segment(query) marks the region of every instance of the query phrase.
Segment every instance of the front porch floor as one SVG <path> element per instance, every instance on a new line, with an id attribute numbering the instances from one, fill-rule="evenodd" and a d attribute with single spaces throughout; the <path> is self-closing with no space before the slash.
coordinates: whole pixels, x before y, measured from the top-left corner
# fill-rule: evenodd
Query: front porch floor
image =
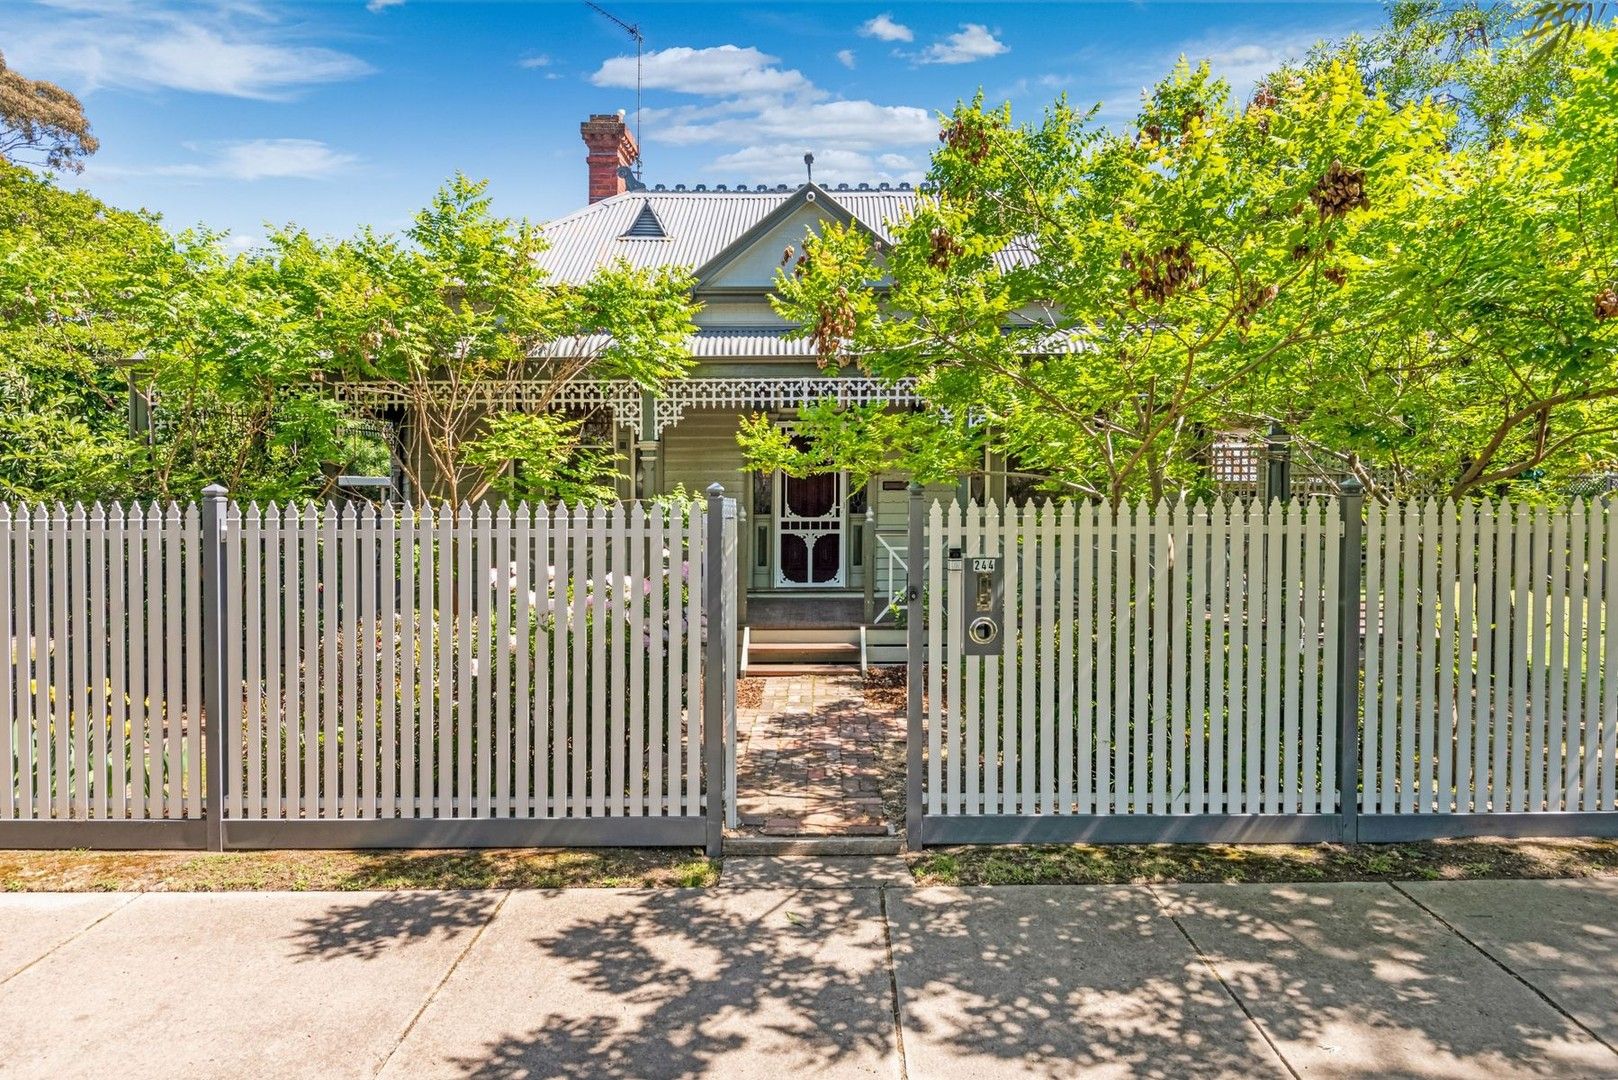
<path id="1" fill-rule="evenodd" d="M 890 674 L 881 671 L 870 677 L 853 674 L 812 674 L 743 680 L 738 696 L 737 805 L 741 831 L 769 836 L 826 835 L 868 836 L 894 833 L 902 823 L 905 709 L 903 687 L 893 688 Z"/>

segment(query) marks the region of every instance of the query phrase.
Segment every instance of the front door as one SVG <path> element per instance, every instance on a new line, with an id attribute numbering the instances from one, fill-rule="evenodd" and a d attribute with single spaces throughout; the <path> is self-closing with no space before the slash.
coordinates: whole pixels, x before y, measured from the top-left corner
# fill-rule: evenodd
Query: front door
<path id="1" fill-rule="evenodd" d="M 846 478 L 842 472 L 818 474 L 800 478 L 778 473 L 775 486 L 776 550 L 776 586 L 783 588 L 835 588 L 844 585 L 844 514 L 846 498 Z"/>

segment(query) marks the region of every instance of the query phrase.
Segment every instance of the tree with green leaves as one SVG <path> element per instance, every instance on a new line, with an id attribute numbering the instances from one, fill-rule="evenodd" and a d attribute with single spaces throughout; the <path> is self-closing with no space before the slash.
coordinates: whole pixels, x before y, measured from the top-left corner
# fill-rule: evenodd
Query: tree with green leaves
<path id="1" fill-rule="evenodd" d="M 1399 242 L 1360 275 L 1363 302 L 1380 316 L 1372 330 L 1316 351 L 1290 388 L 1286 415 L 1306 439 L 1350 461 L 1369 483 L 1389 491 L 1463 495 L 1498 492 L 1559 494 L 1578 474 L 1610 470 L 1618 455 L 1618 98 L 1618 29 L 1581 30 L 1557 57 L 1566 69 L 1556 99 L 1517 116 L 1498 140 L 1460 144 L 1438 171 L 1422 178 Z"/>
<path id="2" fill-rule="evenodd" d="M 585 444 L 579 418 L 558 408 L 560 390 L 573 379 L 625 379 L 653 390 L 660 381 L 681 376 L 689 365 L 684 339 L 694 330 L 690 277 L 682 272 L 637 270 L 621 263 L 600 268 L 582 285 L 554 281 L 535 259 L 546 243 L 538 226 L 492 215 L 484 184 L 458 176 L 442 189 L 401 238 L 366 232 L 344 243 L 323 243 L 297 231 L 274 235 L 269 255 L 281 278 L 303 351 L 331 380 L 365 381 L 400 403 L 406 451 L 399 460 L 414 489 L 460 502 L 493 493 L 513 498 L 593 498 L 611 495 L 611 455 Z"/>
<path id="3" fill-rule="evenodd" d="M 1193 492 L 1207 486 L 1206 453 L 1218 430 L 1267 410 L 1274 376 L 1331 339 L 1362 332 L 1374 317 L 1353 304 L 1351 281 L 1396 239 L 1417 188 L 1411 179 L 1435 168 L 1443 153 L 1444 113 L 1426 102 L 1397 106 L 1367 89 L 1351 63 L 1323 64 L 1273 80 L 1249 102 L 1233 102 L 1225 84 L 1183 63 L 1151 93 L 1132 128 L 1108 132 L 1061 100 L 1036 124 L 1017 126 L 1007 110 L 964 104 L 947 120 L 919 208 L 882 247 L 852 229 L 830 230 L 779 283 L 781 314 L 804 326 L 828 366 L 857 365 L 886 380 L 913 380 L 928 409 L 904 415 L 818 406 L 807 414 L 810 449 L 798 450 L 762 422 L 748 425 L 743 440 L 755 465 L 800 470 L 833 465 L 863 474 L 894 462 L 930 480 L 994 455 L 1060 489 L 1116 502 L 1131 495 Z"/>
<path id="4" fill-rule="evenodd" d="M 857 365 L 883 379 L 913 381 L 928 408 L 910 413 L 820 405 L 808 410 L 796 443 L 762 420 L 746 425 L 743 444 L 754 465 L 798 472 L 847 467 L 858 477 L 895 466 L 934 481 L 1001 461 L 1050 488 L 1115 501 L 1135 495 L 1197 494 L 1209 488 L 1208 445 L 1219 435 L 1282 423 L 1299 434 L 1301 450 L 1329 473 L 1353 472 L 1377 495 L 1480 492 L 1533 481 L 1549 492 L 1562 478 L 1612 462 L 1614 279 L 1618 274 L 1613 29 L 1583 30 L 1549 67 L 1536 68 L 1521 28 L 1435 68 L 1430 37 L 1403 26 L 1419 43 L 1403 61 L 1357 38 L 1273 74 L 1247 102 L 1232 101 L 1224 85 L 1184 63 L 1153 91 L 1132 128 L 1105 132 L 1061 101 L 1038 123 L 1016 126 L 1007 110 L 964 104 L 947 120 L 920 207 L 883 245 L 853 229 L 829 229 L 779 281 L 779 310 L 813 339 L 827 367 Z M 1393 93 L 1359 67 L 1369 57 L 1400 80 Z M 1465 100 L 1433 91 L 1463 82 L 1475 87 Z"/>

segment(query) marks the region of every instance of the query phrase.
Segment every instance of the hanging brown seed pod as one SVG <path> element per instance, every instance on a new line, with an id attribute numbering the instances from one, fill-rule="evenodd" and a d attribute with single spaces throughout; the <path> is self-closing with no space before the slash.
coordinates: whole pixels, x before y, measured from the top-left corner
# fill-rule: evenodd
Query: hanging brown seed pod
<path id="1" fill-rule="evenodd" d="M 1135 271 L 1138 280 L 1128 289 L 1132 303 L 1138 295 L 1161 304 L 1179 292 L 1202 287 L 1204 275 L 1191 256 L 1189 240 L 1154 252 L 1124 253 L 1124 267 Z"/>
<path id="2" fill-rule="evenodd" d="M 1369 201 L 1364 189 L 1365 171 L 1346 169 L 1339 160 L 1334 160 L 1326 172 L 1311 189 L 1309 196 L 1323 221 L 1344 216 L 1351 211 L 1368 207 Z"/>
<path id="3" fill-rule="evenodd" d="M 929 264 L 936 269 L 946 269 L 953 259 L 964 253 L 964 247 L 941 226 L 930 232 L 930 245 Z"/>
<path id="4" fill-rule="evenodd" d="M 1237 307 L 1236 322 L 1241 329 L 1247 329 L 1251 326 L 1252 318 L 1260 310 L 1275 300 L 1280 289 L 1277 284 L 1272 283 L 1266 286 L 1252 288 L 1243 296 Z"/>
<path id="5" fill-rule="evenodd" d="M 1340 288 L 1346 283 L 1347 275 L 1346 271 L 1342 267 L 1334 266 L 1324 268 L 1321 272 L 1323 277 L 1332 284 Z"/>
<path id="6" fill-rule="evenodd" d="M 793 245 L 787 245 L 784 249 L 781 260 L 780 265 L 784 266 L 793 260 L 795 252 Z"/>
<path id="7" fill-rule="evenodd" d="M 1291 252 L 1291 259 L 1294 261 L 1302 261 L 1310 255 L 1312 250 L 1310 246 L 1306 243 L 1300 243 L 1293 248 Z"/>
<path id="8" fill-rule="evenodd" d="M 1595 304 L 1595 316 L 1597 320 L 1603 320 L 1618 318 L 1618 286 L 1610 284 L 1597 294 Z"/>
<path id="9" fill-rule="evenodd" d="M 980 164 L 988 155 L 990 148 L 989 130 L 984 124 L 969 123 L 963 118 L 958 117 L 940 131 L 940 142 L 960 153 L 973 165 Z"/>

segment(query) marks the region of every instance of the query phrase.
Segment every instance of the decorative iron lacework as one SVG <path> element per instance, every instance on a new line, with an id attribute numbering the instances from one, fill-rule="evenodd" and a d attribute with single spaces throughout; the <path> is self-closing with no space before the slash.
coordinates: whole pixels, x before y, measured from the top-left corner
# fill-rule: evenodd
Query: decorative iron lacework
<path id="1" fill-rule="evenodd" d="M 575 411 L 591 411 L 603 409 L 610 413 L 618 426 L 639 428 L 642 412 L 642 388 L 632 380 L 575 380 L 557 387 L 548 382 L 515 381 L 488 388 L 481 400 L 489 405 L 514 410 L 536 407 L 548 398 L 551 407 Z M 363 382 L 342 382 L 332 386 L 336 399 L 344 403 L 370 408 L 398 407 L 407 404 L 407 395 L 397 387 Z"/>
<path id="2" fill-rule="evenodd" d="M 896 383 L 857 377 L 701 378 L 670 381 L 653 400 L 650 437 L 658 439 L 665 428 L 679 423 L 687 409 L 716 408 L 792 409 L 830 398 L 842 405 L 889 404 L 914 405 L 923 403 L 910 379 Z M 644 421 L 642 389 L 631 380 L 574 380 L 557 389 L 543 382 L 513 382 L 491 389 L 485 400 L 491 405 L 516 409 L 535 405 L 549 395 L 551 406 L 578 411 L 605 409 L 618 426 L 640 431 Z M 334 385 L 335 398 L 349 404 L 371 408 L 405 405 L 407 396 L 395 387 L 348 381 Z"/>
<path id="3" fill-rule="evenodd" d="M 664 428 L 678 423 L 688 408 L 742 408 L 781 409 L 796 408 L 830 398 L 842 405 L 889 404 L 913 405 L 922 403 L 910 379 L 895 383 L 867 378 L 829 377 L 760 378 L 698 378 L 674 382 L 665 387 L 665 394 L 654 401 L 653 436 L 658 437 Z"/>

